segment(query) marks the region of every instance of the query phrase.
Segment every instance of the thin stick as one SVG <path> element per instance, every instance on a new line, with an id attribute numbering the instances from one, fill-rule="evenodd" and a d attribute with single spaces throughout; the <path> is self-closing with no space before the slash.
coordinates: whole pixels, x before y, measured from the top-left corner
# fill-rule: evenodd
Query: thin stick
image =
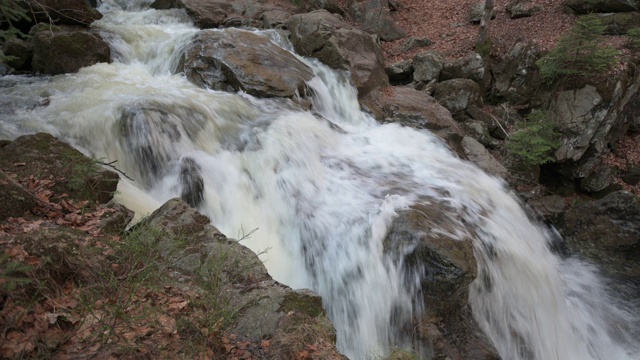
<path id="1" fill-rule="evenodd" d="M 136 181 L 134 179 L 130 177 L 125 173 L 113 165 L 114 164 L 118 161 L 116 160 L 107 163 L 99 161 L 96 161 L 97 163 L 111 168 L 118 172 L 128 179 L 132 181 Z"/>

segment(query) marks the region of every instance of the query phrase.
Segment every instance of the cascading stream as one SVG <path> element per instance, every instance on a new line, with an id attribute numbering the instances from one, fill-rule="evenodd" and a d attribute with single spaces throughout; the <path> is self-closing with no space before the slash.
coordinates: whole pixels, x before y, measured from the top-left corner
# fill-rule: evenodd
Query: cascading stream
<path id="1" fill-rule="evenodd" d="M 640 359 L 637 341 L 639 316 L 610 295 L 594 269 L 574 259 L 562 260 L 549 251 L 550 231 L 531 222 L 518 202 L 501 181 L 454 156 L 438 138 L 429 133 L 392 124 L 380 125 L 360 111 L 355 90 L 342 76 L 313 60 L 303 59 L 317 75 L 308 85 L 314 90 L 314 113 L 294 110 L 279 100 L 258 99 L 242 94 L 232 94 L 200 89 L 175 72 L 183 48 L 197 31 L 181 10 L 145 10 L 145 2 L 130 4 L 128 9 L 108 0 L 99 8 L 106 16 L 95 24 L 113 48 L 114 63 L 86 67 L 76 74 L 48 78 L 0 77 L 0 138 L 14 138 L 22 134 L 44 131 L 68 141 L 89 155 L 117 162 L 117 166 L 135 179 L 135 183 L 122 178 L 117 199 L 143 216 L 183 191 L 179 168 L 187 158 L 200 168 L 205 196 L 199 207 L 225 235 L 233 236 L 259 229 L 242 243 L 259 253 L 274 278 L 295 288 L 312 288 L 320 294 L 337 329 L 339 349 L 352 359 L 368 359 L 387 354 L 393 346 L 405 346 L 409 342 L 399 328 L 420 310 L 412 308 L 420 282 L 419 275 L 402 272 L 402 260 L 386 254 L 382 243 L 397 212 L 425 199 L 437 199 L 451 208 L 451 219 L 464 219 L 456 236 L 474 238 L 479 277 L 473 282 L 469 298 L 477 322 L 505 359 Z M 284 47 L 288 46 L 276 32 L 260 33 Z"/>

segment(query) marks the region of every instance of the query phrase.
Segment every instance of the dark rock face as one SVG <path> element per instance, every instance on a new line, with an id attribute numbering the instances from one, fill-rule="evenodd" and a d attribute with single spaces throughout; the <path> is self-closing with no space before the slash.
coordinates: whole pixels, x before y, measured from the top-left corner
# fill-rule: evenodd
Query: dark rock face
<path id="1" fill-rule="evenodd" d="M 353 84 L 358 88 L 359 96 L 363 97 L 376 88 L 383 88 L 389 85 L 387 76 L 384 70 L 384 60 L 380 48 L 368 34 L 352 28 L 336 16 L 324 11 L 315 11 L 310 13 L 295 15 L 286 23 L 291 34 L 290 39 L 296 51 L 303 56 L 315 57 L 330 67 L 340 70 L 349 70 Z"/>
<path id="2" fill-rule="evenodd" d="M 30 68 L 33 51 L 31 43 L 27 41 L 16 38 L 14 38 L 6 41 L 3 47 L 3 53 L 7 56 L 14 57 L 14 59 L 7 61 L 7 65 L 17 70 L 27 70 Z"/>
<path id="3" fill-rule="evenodd" d="M 0 149 L 0 169 L 6 173 L 15 173 L 20 179 L 27 179 L 32 176 L 39 180 L 57 179 L 52 189 L 57 193 L 67 193 L 72 200 L 87 200 L 100 204 L 108 202 L 113 196 L 116 190 L 119 177 L 117 173 L 102 168 L 69 145 L 60 141 L 48 134 L 39 133 L 20 137 L 8 145 Z"/>
<path id="4" fill-rule="evenodd" d="M 455 239 L 446 235 L 458 226 L 445 204 L 435 202 L 429 205 L 415 205 L 408 210 L 399 212 L 399 216 L 393 221 L 387 237 L 384 242 L 385 248 L 392 253 L 405 254 L 405 271 L 421 273 L 421 284 L 425 311 L 417 326 L 419 339 L 433 347 L 436 358 L 465 359 L 498 359 L 497 354 L 473 321 L 466 305 L 468 300 L 469 286 L 477 275 L 477 267 L 471 238 Z"/>
<path id="5" fill-rule="evenodd" d="M 616 278 L 629 281 L 640 287 L 640 199 L 633 194 L 623 191 L 619 191 L 610 194 L 599 200 L 588 202 L 577 206 L 567 211 L 564 217 L 564 223 L 559 228 L 565 239 L 569 249 L 601 266 L 604 272 Z"/>
<path id="6" fill-rule="evenodd" d="M 36 29 L 32 39 L 33 51 L 32 67 L 33 71 L 40 72 L 51 75 L 77 72 L 80 68 L 102 62 L 111 62 L 111 57 L 110 48 L 106 42 L 101 38 L 99 34 L 86 30 L 78 30 L 77 28 L 63 27 L 53 27 L 53 31 L 49 31 L 49 26 L 44 26 Z"/>
<path id="7" fill-rule="evenodd" d="M 593 13 L 602 13 L 621 12 L 636 11 L 640 10 L 637 0 L 566 0 L 564 4 L 565 9 L 579 15 L 583 15 Z"/>
<path id="8" fill-rule="evenodd" d="M 606 27 L 604 33 L 608 35 L 624 35 L 631 29 L 635 28 L 640 27 L 640 13 L 636 11 L 632 12 L 610 13 L 601 14 L 597 14 L 602 23 Z"/>
<path id="9" fill-rule="evenodd" d="M 28 5 L 32 12 L 37 22 L 41 23 L 61 25 L 71 25 L 88 27 L 93 21 L 102 19 L 102 14 L 91 6 L 85 0 L 27 0 Z"/>
<path id="10" fill-rule="evenodd" d="M 280 97 L 291 98 L 304 97 L 306 93 L 306 81 L 310 80 L 313 75 L 310 69 L 291 54 L 274 44 L 268 39 L 247 31 L 232 29 L 221 31 L 206 30 L 197 34 L 192 43 L 185 51 L 183 66 L 184 72 L 190 81 L 202 87 L 233 92 L 244 91 L 252 95 L 260 97 Z"/>
<path id="11" fill-rule="evenodd" d="M 180 180 L 182 187 L 181 198 L 191 206 L 197 208 L 202 202 L 204 198 L 204 181 L 201 172 L 201 168 L 193 158 L 186 157 L 181 160 L 180 176 Z"/>

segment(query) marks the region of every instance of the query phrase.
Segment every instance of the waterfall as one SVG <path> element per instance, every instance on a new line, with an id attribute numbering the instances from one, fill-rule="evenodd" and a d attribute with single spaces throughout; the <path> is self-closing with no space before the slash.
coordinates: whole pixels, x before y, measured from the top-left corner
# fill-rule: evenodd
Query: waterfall
<path id="1" fill-rule="evenodd" d="M 639 315 L 611 294 L 595 268 L 575 259 L 561 259 L 549 250 L 550 230 L 531 221 L 515 197 L 502 182 L 452 154 L 432 133 L 391 124 L 381 125 L 359 109 L 356 91 L 342 75 L 314 60 L 301 58 L 316 74 L 308 84 L 313 90 L 313 112 L 293 109 L 285 101 L 200 89 L 176 72 L 181 52 L 197 31 L 182 10 L 147 10 L 148 1 L 123 6 L 112 0 L 105 0 L 100 9 L 105 16 L 93 25 L 112 46 L 114 62 L 83 68 L 78 73 L 49 77 L 6 76 L 0 79 L 0 138 L 10 138 L 39 131 L 48 132 L 74 145 L 86 154 L 113 162 L 136 181 L 121 179 L 116 199 L 135 211 L 138 218 L 153 211 L 166 200 L 182 195 L 185 164 L 199 169 L 203 197 L 194 201 L 221 231 L 232 238 L 258 229 L 242 242 L 260 255 L 273 278 L 295 288 L 310 288 L 319 293 L 337 330 L 339 350 L 352 359 L 370 359 L 388 354 L 392 346 L 408 346 L 399 326 L 420 312 L 414 306 L 420 275 L 403 273 L 402 261 L 385 253 L 382 243 L 397 212 L 431 197 L 447 204 L 453 219 L 461 219 L 475 229 L 473 234 L 460 227 L 459 238 L 474 238 L 479 277 L 472 283 L 469 299 L 475 319 L 504 359 L 640 359 L 637 342 Z M 290 46 L 276 31 L 257 32 L 283 47 Z"/>

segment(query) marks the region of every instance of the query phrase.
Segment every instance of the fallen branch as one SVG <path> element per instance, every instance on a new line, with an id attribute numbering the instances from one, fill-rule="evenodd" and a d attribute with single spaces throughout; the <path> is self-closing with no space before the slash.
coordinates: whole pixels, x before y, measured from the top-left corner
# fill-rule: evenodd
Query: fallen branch
<path id="1" fill-rule="evenodd" d="M 118 172 L 128 179 L 132 181 L 136 181 L 134 179 L 130 177 L 124 172 L 119 169 L 113 165 L 113 164 L 117 162 L 117 160 L 114 160 L 114 161 L 107 163 L 99 161 L 95 161 L 99 164 L 109 167 Z"/>

